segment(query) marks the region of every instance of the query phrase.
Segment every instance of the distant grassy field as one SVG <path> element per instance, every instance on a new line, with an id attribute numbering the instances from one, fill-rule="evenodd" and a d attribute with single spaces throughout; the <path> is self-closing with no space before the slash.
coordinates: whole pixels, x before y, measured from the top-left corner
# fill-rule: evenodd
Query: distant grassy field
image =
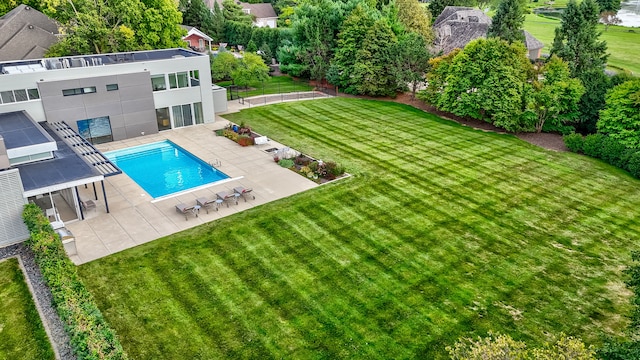
<path id="1" fill-rule="evenodd" d="M 36 360 L 49 359 L 54 359 L 54 354 L 26 283 L 16 258 L 0 261 L 0 359 L 32 359 Z"/>
<path id="2" fill-rule="evenodd" d="M 474 130 L 400 104 L 355 99 L 335 98 L 258 107 L 225 116 L 237 123 L 244 121 L 262 134 L 319 158 L 343 163 L 354 177 L 239 213 L 81 266 L 78 270 L 132 359 L 286 358 L 291 359 L 444 359 L 446 347 L 462 336 L 486 335 L 489 330 L 509 334 L 534 346 L 561 332 L 581 337 L 589 344 L 597 344 L 601 333 L 621 336 L 630 307 L 621 272 L 631 262 L 630 252 L 639 248 L 640 222 L 640 181 L 604 163 L 575 154 L 546 151 L 509 136 Z"/>
<path id="3" fill-rule="evenodd" d="M 292 78 L 288 76 L 271 76 L 269 80 L 263 83 L 261 82 L 256 82 L 249 84 L 248 89 L 239 89 L 238 94 L 243 97 L 249 97 L 262 95 L 297 92 L 300 91 L 310 91 L 314 88 L 303 81 L 296 81 Z M 223 82 L 218 82 L 217 85 L 225 87 L 232 85 L 232 81 L 227 81 Z M 228 98 L 229 100 L 230 95 L 227 91 Z"/>
<path id="4" fill-rule="evenodd" d="M 640 29 L 635 29 L 634 32 L 629 32 L 633 28 L 628 28 L 616 26 L 611 26 L 608 31 L 604 32 L 604 26 L 600 25 L 599 28 L 602 32 L 601 39 L 606 41 L 610 55 L 608 62 L 609 65 L 624 69 L 631 71 L 636 75 L 640 75 Z M 555 29 L 561 21 L 538 16 L 534 14 L 527 14 L 523 28 L 529 32 L 545 44 L 544 52 L 548 53 L 553 42 Z"/>

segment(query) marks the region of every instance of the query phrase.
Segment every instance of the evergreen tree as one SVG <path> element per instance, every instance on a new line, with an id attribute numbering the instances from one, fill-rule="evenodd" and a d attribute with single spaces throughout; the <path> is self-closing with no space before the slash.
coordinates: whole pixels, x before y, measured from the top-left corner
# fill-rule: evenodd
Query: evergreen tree
<path id="1" fill-rule="evenodd" d="M 211 21 L 212 19 L 211 29 L 209 35 L 215 42 L 223 42 L 226 40 L 224 36 L 226 19 L 225 19 L 223 11 L 218 3 L 219 2 L 214 2 L 213 7 L 212 16 Z"/>
<path id="2" fill-rule="evenodd" d="M 596 2 L 599 8 L 600 13 L 606 12 L 610 12 L 615 13 L 621 8 L 621 1 L 619 0 L 596 0 Z"/>
<path id="3" fill-rule="evenodd" d="M 416 0 L 396 0 L 396 5 L 398 9 L 397 17 L 399 22 L 410 32 L 414 32 L 422 36 L 426 43 L 431 43 L 434 38 L 433 30 L 431 27 L 431 13 L 426 9 Z"/>
<path id="4" fill-rule="evenodd" d="M 551 51 L 552 55 L 557 55 L 568 63 L 572 77 L 578 77 L 583 83 L 586 90 L 580 101 L 581 121 L 578 130 L 582 132 L 595 132 L 595 125 L 598 119 L 598 112 L 604 108 L 606 92 L 610 86 L 609 80 L 604 73 L 604 69 L 608 55 L 606 51 L 606 42 L 599 40 L 600 34 L 597 30 L 599 15 L 598 7 L 594 0 L 585 0 L 578 6 L 574 0 L 570 0 L 562 16 L 561 26 L 556 29 L 554 41 Z"/>
<path id="5" fill-rule="evenodd" d="M 179 9 L 183 15 L 183 25 L 193 26 L 202 31 L 209 36 L 213 31 L 213 15 L 202 0 L 180 0 Z"/>
<path id="6" fill-rule="evenodd" d="M 521 41 L 524 42 L 524 35 L 522 29 L 523 24 L 525 19 L 523 6 L 519 0 L 502 0 L 500 3 L 496 12 L 492 19 L 492 23 L 488 30 L 487 37 L 498 37 L 510 43 L 517 41 Z"/>

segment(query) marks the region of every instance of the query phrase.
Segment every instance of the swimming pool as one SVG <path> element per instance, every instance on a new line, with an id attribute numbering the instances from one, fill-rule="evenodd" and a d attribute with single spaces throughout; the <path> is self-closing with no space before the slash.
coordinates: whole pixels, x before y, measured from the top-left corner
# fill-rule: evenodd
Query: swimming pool
<path id="1" fill-rule="evenodd" d="M 229 176 L 211 166 L 169 140 L 103 153 L 110 160 L 154 198 L 160 197 L 197 187 L 229 178 Z"/>

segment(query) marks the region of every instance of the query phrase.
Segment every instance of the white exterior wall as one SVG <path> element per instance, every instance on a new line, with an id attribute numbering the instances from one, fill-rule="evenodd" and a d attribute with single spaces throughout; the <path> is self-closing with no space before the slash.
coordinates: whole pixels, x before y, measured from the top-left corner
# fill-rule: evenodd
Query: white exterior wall
<path id="1" fill-rule="evenodd" d="M 209 123 L 214 121 L 214 106 L 210 91 L 212 83 L 210 73 L 210 64 L 208 55 L 195 56 L 104 65 L 41 71 L 36 72 L 13 74 L 0 74 L 0 91 L 20 89 L 37 88 L 37 82 L 55 81 L 123 74 L 146 71 L 152 75 L 173 73 L 194 70 L 199 70 L 200 80 L 200 86 L 180 89 L 173 89 L 153 92 L 155 108 L 198 102 L 202 102 L 204 120 Z M 37 122 L 46 121 L 46 115 L 40 100 L 33 100 L 0 105 L 0 113 L 24 110 Z"/>
<path id="2" fill-rule="evenodd" d="M 277 26 L 277 18 L 258 18 L 254 24 L 255 25 L 259 27 L 265 27 L 276 28 Z"/>

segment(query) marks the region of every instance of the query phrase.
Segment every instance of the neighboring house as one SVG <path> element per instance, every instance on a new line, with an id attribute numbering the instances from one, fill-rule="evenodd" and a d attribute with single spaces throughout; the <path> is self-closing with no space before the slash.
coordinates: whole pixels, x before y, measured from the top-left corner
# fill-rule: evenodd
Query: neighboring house
<path id="1" fill-rule="evenodd" d="M 260 3 L 254 4 L 237 1 L 235 2 L 241 6 L 243 11 L 247 14 L 253 15 L 253 24 L 258 27 L 264 27 L 277 28 L 277 21 L 278 17 L 271 3 Z M 204 0 L 205 5 L 212 10 L 216 1 L 222 10 L 223 7 L 222 0 Z"/>
<path id="2" fill-rule="evenodd" d="M 214 40 L 206 34 L 202 32 L 198 29 L 194 27 L 185 25 L 180 26 L 186 30 L 187 30 L 187 35 L 183 36 L 182 39 L 187 42 L 189 47 L 194 50 L 200 52 L 212 51 L 211 46 L 211 42 Z"/>
<path id="3" fill-rule="evenodd" d="M 447 6 L 443 11 L 436 19 L 433 26 L 436 37 L 434 43 L 435 51 L 447 54 L 457 48 L 463 48 L 471 41 L 478 38 L 486 38 L 488 30 L 492 22 L 490 17 L 480 10 L 466 7 L 461 7 Z M 534 60 L 540 57 L 540 52 L 544 45 L 538 40 L 526 31 L 523 31 L 525 38 L 525 45 L 527 49 L 529 59 Z"/>
<path id="4" fill-rule="evenodd" d="M 278 18 L 273 7 L 270 3 L 259 3 L 255 4 L 240 2 L 237 3 L 242 6 L 244 12 L 253 16 L 254 20 L 254 25 L 258 27 L 264 27 L 277 28 L 277 20 Z"/>
<path id="5" fill-rule="evenodd" d="M 212 87 L 209 56 L 186 49 L 167 49 L 161 50 L 0 62 L 0 247 L 23 240 L 28 236 L 20 217 L 23 205 L 30 200 L 42 207 L 55 227 L 62 226 L 66 219 L 57 211 L 58 205 L 70 209 L 72 220 L 83 219 L 76 186 L 99 182 L 105 177 L 120 172 L 92 145 L 151 134 L 164 130 L 213 122 L 215 118 L 215 111 L 226 111 L 226 104 L 218 110 L 214 104 L 223 104 L 227 94 Z M 105 205 L 108 211 L 107 197 L 103 187 Z"/>
<path id="6" fill-rule="evenodd" d="M 55 21 L 38 11 L 28 6 L 22 4 L 10 11 L 0 18 L 0 61 L 41 58 L 50 46 L 58 41 L 58 25 Z"/>

